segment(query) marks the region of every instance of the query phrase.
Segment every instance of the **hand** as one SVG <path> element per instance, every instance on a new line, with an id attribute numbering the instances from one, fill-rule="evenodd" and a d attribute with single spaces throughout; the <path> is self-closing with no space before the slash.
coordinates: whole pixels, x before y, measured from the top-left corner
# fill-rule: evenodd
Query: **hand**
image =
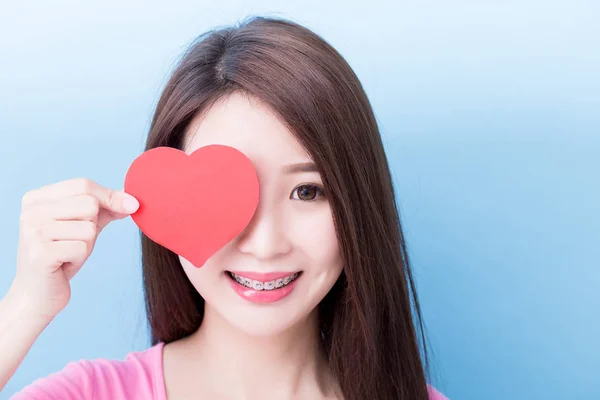
<path id="1" fill-rule="evenodd" d="M 115 220 L 124 218 L 137 210 L 140 204 L 132 195 L 106 188 L 88 179 L 74 179 L 42 187 L 24 194 L 22 205 L 16 275 L 10 290 L 26 303 L 32 313 L 39 317 L 52 319 L 67 305 L 71 295 L 70 280 L 80 269 L 92 252 L 98 235 L 106 225 Z"/>

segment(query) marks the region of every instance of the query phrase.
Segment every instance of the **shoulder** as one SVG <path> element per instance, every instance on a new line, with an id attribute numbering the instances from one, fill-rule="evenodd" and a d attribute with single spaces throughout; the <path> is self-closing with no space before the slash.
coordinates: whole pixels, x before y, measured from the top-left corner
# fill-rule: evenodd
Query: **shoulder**
<path id="1" fill-rule="evenodd" d="M 42 378 L 38 379 L 13 396 L 11 400 L 55 399 L 68 400 L 98 400 L 122 398 L 137 398 L 161 400 L 165 400 L 162 367 L 162 352 L 163 344 L 162 342 L 145 350 L 128 353 L 124 360 L 110 360 L 106 359 L 82 360 L 68 363 L 62 370 Z"/>
<path id="2" fill-rule="evenodd" d="M 448 400 L 448 398 L 438 391 L 433 387 L 430 385 L 428 385 L 428 389 L 429 397 L 430 400 Z"/>

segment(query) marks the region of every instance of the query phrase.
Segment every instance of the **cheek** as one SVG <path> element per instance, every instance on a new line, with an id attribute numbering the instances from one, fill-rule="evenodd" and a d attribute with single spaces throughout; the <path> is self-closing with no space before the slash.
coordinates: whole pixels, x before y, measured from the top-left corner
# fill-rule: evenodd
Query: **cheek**
<path id="1" fill-rule="evenodd" d="M 210 259 L 206 264 L 199 268 L 196 267 L 186 259 L 181 256 L 179 256 L 180 261 L 186 275 L 192 284 L 203 297 L 206 297 L 211 287 L 214 287 L 214 281 L 218 278 L 216 273 L 212 272 L 210 266 Z"/>
<path id="2" fill-rule="evenodd" d="M 292 238 L 295 247 L 299 247 L 304 255 L 312 260 L 311 265 L 320 269 L 330 267 L 335 269 L 341 263 L 338 241 L 330 210 L 328 209 L 320 213 L 313 213 L 298 219 L 294 225 Z"/>

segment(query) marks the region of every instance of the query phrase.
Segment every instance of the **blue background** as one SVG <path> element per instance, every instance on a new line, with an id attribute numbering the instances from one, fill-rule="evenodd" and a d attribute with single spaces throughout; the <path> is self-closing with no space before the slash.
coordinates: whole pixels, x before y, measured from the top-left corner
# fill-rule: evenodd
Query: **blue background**
<path id="1" fill-rule="evenodd" d="M 374 106 L 391 163 L 433 353 L 433 384 L 452 399 L 600 399 L 600 81 L 600 6 L 595 1 L 375 1 L 352 3 L 347 0 L 287 2 L 261 1 L 127 1 L 110 1 L 91 3 L 69 1 L 4 3 L 0 12 L 0 206 L 2 222 L 0 233 L 0 295 L 8 290 L 15 268 L 21 196 L 29 189 L 82 175 L 114 188 L 121 188 L 127 166 L 141 152 L 157 98 L 177 58 L 197 35 L 213 27 L 233 23 L 250 14 L 290 17 L 321 34 L 347 58 L 363 83 Z M 102 234 L 85 268 L 74 279 L 72 301 L 43 333 L 0 397 L 4 399 L 35 379 L 63 368 L 69 361 L 84 358 L 123 358 L 127 352 L 148 347 L 141 286 L 137 229 L 128 219 L 111 224 Z"/>

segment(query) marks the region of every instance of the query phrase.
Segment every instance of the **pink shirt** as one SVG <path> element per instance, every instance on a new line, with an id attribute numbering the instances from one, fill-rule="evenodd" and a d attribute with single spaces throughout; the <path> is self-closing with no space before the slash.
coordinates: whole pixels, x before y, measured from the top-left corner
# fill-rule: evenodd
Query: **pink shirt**
<path id="1" fill-rule="evenodd" d="M 124 361 L 116 360 L 97 359 L 92 361 L 84 360 L 67 364 L 63 370 L 37 380 L 12 397 L 11 400 L 125 400 L 133 399 L 154 400 L 167 400 L 163 376 L 162 353 L 163 342 L 143 351 L 128 353 Z M 429 386 L 430 400 L 446 400 L 448 399 Z"/>

